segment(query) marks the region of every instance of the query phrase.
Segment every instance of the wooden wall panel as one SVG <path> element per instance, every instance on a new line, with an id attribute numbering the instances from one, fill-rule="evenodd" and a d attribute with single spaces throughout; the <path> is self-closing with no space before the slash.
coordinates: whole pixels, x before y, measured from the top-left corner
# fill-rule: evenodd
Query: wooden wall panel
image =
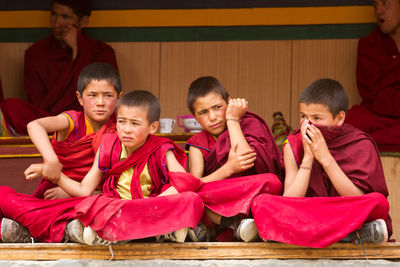
<path id="1" fill-rule="evenodd" d="M 160 96 L 162 108 L 162 117 L 170 117 L 175 118 L 179 114 L 191 114 L 186 106 L 186 99 L 188 87 L 192 81 L 201 76 L 209 75 L 214 76 L 220 80 L 232 95 L 237 95 L 238 54 L 238 42 L 171 42 L 171 43 L 161 43 L 161 62 L 160 85 Z M 174 132 L 183 132 L 176 126 Z"/>
<path id="2" fill-rule="evenodd" d="M 116 43 L 108 43 L 113 47 L 115 51 L 121 77 L 123 90 L 128 91 L 141 89 L 150 91 L 158 97 L 159 97 L 160 55 L 160 42 L 142 42 L 120 43 L 114 42 Z"/>
<path id="3" fill-rule="evenodd" d="M 400 196 L 398 191 L 400 187 L 400 178 L 399 180 L 400 172 L 400 158 L 396 157 L 391 157 L 383 156 L 381 158 L 384 170 L 386 180 L 389 191 L 389 198 L 388 198 L 390 206 L 390 215 L 392 219 L 393 227 L 393 233 L 392 238 L 396 239 L 397 243 L 400 239 Z"/>
<path id="4" fill-rule="evenodd" d="M 0 69 L 0 76 L 3 88 L 4 98 L 15 97 L 26 99 L 26 94 L 25 94 L 23 77 L 24 61 L 24 56 L 25 50 L 32 44 L 28 43 L 0 43 L 0 56 L 1 60 Z"/>
<path id="5" fill-rule="evenodd" d="M 302 90 L 312 82 L 319 78 L 332 78 L 341 82 L 348 92 L 350 102 L 350 106 L 360 102 L 360 98 L 357 91 L 356 86 L 355 74 L 357 53 L 357 39 L 336 39 L 334 40 L 305 40 L 293 41 L 293 54 L 292 77 L 292 104 L 291 120 L 294 127 L 298 127 L 298 104 L 297 106 L 298 97 Z"/>
<path id="6" fill-rule="evenodd" d="M 270 127 L 273 121 L 272 116 L 273 112 L 280 111 L 288 118 L 290 114 L 291 70 L 291 41 L 244 41 L 239 43 L 239 69 L 238 96 L 246 98 L 249 102 L 249 110 L 261 115 L 267 122 Z M 236 95 L 231 94 L 233 98 Z"/>

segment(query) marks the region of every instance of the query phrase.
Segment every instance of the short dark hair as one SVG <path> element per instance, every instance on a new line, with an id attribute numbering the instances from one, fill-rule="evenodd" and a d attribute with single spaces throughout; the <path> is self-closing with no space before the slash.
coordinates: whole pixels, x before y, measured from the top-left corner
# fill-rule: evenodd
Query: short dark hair
<path id="1" fill-rule="evenodd" d="M 94 80 L 100 81 L 101 80 L 105 80 L 109 82 L 114 88 L 118 95 L 121 91 L 121 82 L 119 74 L 117 70 L 112 66 L 106 63 L 95 62 L 89 65 L 84 68 L 81 72 L 78 79 L 78 87 L 77 89 L 81 95 L 90 82 Z"/>
<path id="2" fill-rule="evenodd" d="M 53 6 L 55 2 L 56 3 L 62 5 L 67 6 L 72 9 L 75 14 L 80 18 L 84 17 L 85 16 L 90 16 L 91 14 L 91 0 L 53 0 Z"/>
<path id="3" fill-rule="evenodd" d="M 187 101 L 187 105 L 191 113 L 194 114 L 194 106 L 193 108 L 194 103 L 199 97 L 203 97 L 212 92 L 219 94 L 224 99 L 226 103 L 228 103 L 229 95 L 228 93 L 220 81 L 214 77 L 210 76 L 203 76 L 193 81 L 190 86 L 188 90 Z"/>
<path id="4" fill-rule="evenodd" d="M 117 112 L 120 107 L 124 105 L 130 107 L 141 107 L 147 109 L 147 119 L 150 124 L 154 122 L 159 120 L 161 107 L 160 104 L 159 99 L 150 92 L 143 90 L 135 90 L 127 93 L 122 96 L 119 100 L 117 106 Z"/>
<path id="5" fill-rule="evenodd" d="M 299 103 L 314 104 L 321 104 L 327 106 L 334 117 L 341 111 L 347 112 L 349 104 L 347 94 L 342 84 L 335 80 L 327 78 L 319 79 L 310 84 L 301 94 L 299 98 Z"/>

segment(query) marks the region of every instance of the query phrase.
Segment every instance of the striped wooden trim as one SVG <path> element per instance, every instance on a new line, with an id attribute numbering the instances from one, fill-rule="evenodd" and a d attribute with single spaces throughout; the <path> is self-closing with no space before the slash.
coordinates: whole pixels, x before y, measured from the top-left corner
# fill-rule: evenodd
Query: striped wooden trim
<path id="1" fill-rule="evenodd" d="M 143 1 L 121 0 L 97 0 L 92 2 L 92 10 L 112 10 L 135 9 L 183 9 L 206 8 L 243 8 L 266 7 L 284 7 L 319 6 L 338 6 L 361 5 L 371 5 L 371 0 L 321 0 L 317 1 L 313 0 L 256 0 L 236 1 L 214 0 L 193 0 L 189 1 L 185 0 L 149 0 Z M 51 1 L 35 0 L 14 0 L 12 1 L 0 1 L 0 10 L 49 10 L 51 6 Z"/>
<path id="2" fill-rule="evenodd" d="M 292 40 L 315 39 L 359 38 L 369 34 L 376 24 L 340 24 L 338 25 L 315 25 L 281 26 L 256 26 L 226 27 L 174 27 L 152 28 L 91 28 L 86 30 L 92 38 L 103 40 L 107 42 L 143 42 L 196 41 L 230 41 L 253 40 Z M 33 42 L 47 37 L 50 32 L 50 29 L 0 29 L 0 42 Z"/>
<path id="3" fill-rule="evenodd" d="M 2 154 L 4 155 L 0 155 L 0 158 L 34 158 L 41 157 L 41 154 Z"/>
<path id="4" fill-rule="evenodd" d="M 308 7 L 286 8 L 252 8 L 230 9 L 197 9 L 175 10 L 106 10 L 94 11 L 90 19 L 89 27 L 93 28 L 124 27 L 182 27 L 205 26 L 245 26 L 268 25 L 274 26 L 279 25 L 306 25 L 329 24 L 344 24 L 371 23 L 375 21 L 373 9 L 371 6 L 342 6 L 338 7 Z M 49 11 L 1 11 L 0 14 L 2 21 L 0 28 L 50 28 L 49 18 L 50 14 Z"/>

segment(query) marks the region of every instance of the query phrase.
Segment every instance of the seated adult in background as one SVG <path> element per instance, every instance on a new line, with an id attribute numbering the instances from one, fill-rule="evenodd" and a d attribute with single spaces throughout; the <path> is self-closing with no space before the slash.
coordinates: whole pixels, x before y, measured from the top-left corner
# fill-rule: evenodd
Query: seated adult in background
<path id="1" fill-rule="evenodd" d="M 360 105 L 353 106 L 348 112 L 346 122 L 368 133 L 376 142 L 380 151 L 400 151 L 400 56 L 399 52 L 400 48 L 400 0 L 374 0 L 375 15 L 378 25 L 369 35 L 360 39 L 358 46 L 357 71 L 357 85 L 362 101 Z"/>
<path id="2" fill-rule="evenodd" d="M 24 84 L 29 103 L 20 99 L 13 98 L 7 99 L 1 103 L 1 109 L 8 129 L 12 128 L 17 134 L 27 135 L 26 126 L 32 120 L 51 115 L 56 115 L 66 110 L 82 110 L 75 93 L 77 80 L 82 69 L 93 62 L 102 62 L 107 63 L 117 68 L 116 58 L 113 49 L 102 41 L 92 40 L 83 29 L 87 26 L 91 12 L 91 0 L 54 0 L 52 5 L 50 21 L 53 29 L 52 33 L 45 39 L 35 42 L 25 53 Z"/>

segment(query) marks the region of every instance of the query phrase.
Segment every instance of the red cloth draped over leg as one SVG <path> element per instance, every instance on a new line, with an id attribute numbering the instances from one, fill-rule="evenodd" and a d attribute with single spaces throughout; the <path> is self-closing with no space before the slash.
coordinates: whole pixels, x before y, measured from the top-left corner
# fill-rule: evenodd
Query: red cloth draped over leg
<path id="1" fill-rule="evenodd" d="M 265 174 L 252 175 L 243 177 L 233 178 L 207 183 L 206 183 L 196 192 L 202 199 L 206 207 L 219 214 L 226 217 L 231 217 L 240 214 L 248 214 L 250 209 L 251 203 L 256 196 L 263 193 L 276 194 L 282 194 L 282 184 L 279 178 L 273 174 L 267 173 Z"/>
<path id="2" fill-rule="evenodd" d="M 319 248 L 326 247 L 339 241 L 346 237 L 348 234 L 361 228 L 362 224 L 377 219 L 384 219 L 387 223 L 388 227 L 392 224 L 388 221 L 389 205 L 387 199 L 381 193 L 370 193 L 362 196 L 346 197 L 324 197 L 302 198 L 276 196 L 267 194 L 261 195 L 256 198 L 252 204 L 252 208 L 254 219 L 260 235 L 263 240 L 271 240 L 291 244 Z M 390 233 L 392 229 L 388 229 Z"/>
<path id="3" fill-rule="evenodd" d="M 5 122 L 15 130 L 18 134 L 23 135 L 28 135 L 26 127 L 29 122 L 44 117 L 49 116 L 49 114 L 41 109 L 33 105 L 26 101 L 16 98 L 8 98 L 1 102 L 0 105 L 1 110 L 4 116 Z"/>
<path id="4" fill-rule="evenodd" d="M 167 233 L 187 227 L 195 228 L 202 216 L 204 207 L 202 201 L 199 196 L 192 192 L 186 192 L 184 193 L 159 197 L 152 197 L 144 199 L 124 200 L 114 198 L 102 195 L 90 197 L 81 202 L 76 208 L 76 216 L 85 226 L 90 225 L 93 230 L 97 231 L 100 237 L 111 241 L 137 239 L 155 236 Z"/>
<path id="5" fill-rule="evenodd" d="M 45 200 L 36 198 L 28 195 L 17 193 L 9 187 L 0 187 L 0 209 L 3 216 L 17 221 L 29 229 L 32 236 L 43 242 L 61 242 L 64 236 L 65 227 L 67 222 L 73 219 L 75 206 L 81 202 L 85 197 L 51 200 Z"/>

